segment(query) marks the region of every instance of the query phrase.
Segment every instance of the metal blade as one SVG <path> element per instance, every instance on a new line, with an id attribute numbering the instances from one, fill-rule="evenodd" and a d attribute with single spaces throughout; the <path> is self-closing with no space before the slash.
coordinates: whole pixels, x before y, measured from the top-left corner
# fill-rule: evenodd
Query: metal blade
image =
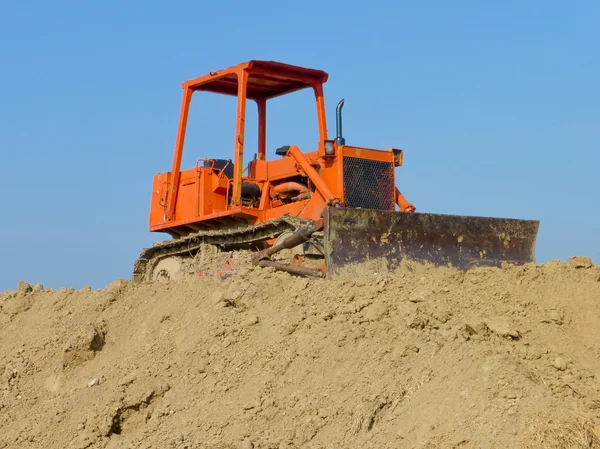
<path id="1" fill-rule="evenodd" d="M 519 265 L 535 261 L 535 243 L 540 221 L 497 218 L 463 216 L 356 209 L 328 207 L 325 212 L 324 246 L 328 272 L 332 277 L 345 266 L 385 258 L 389 269 L 395 269 L 403 259 L 443 266 L 450 266 L 463 270 L 479 266 L 499 266 L 504 262 Z"/>

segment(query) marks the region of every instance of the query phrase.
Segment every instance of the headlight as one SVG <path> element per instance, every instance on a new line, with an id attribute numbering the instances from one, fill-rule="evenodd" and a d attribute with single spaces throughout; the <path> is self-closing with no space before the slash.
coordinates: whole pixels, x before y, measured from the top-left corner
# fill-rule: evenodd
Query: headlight
<path id="1" fill-rule="evenodd" d="M 324 147 L 325 153 L 326 155 L 331 156 L 335 154 L 335 142 L 332 140 L 326 140 L 324 143 Z"/>

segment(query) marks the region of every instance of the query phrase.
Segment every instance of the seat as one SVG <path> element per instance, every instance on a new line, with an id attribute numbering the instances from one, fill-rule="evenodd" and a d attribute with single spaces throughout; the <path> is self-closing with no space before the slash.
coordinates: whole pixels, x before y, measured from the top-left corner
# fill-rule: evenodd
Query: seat
<path id="1" fill-rule="evenodd" d="M 232 179 L 234 175 L 234 165 L 231 160 L 221 159 L 213 159 L 204 161 L 204 167 L 211 168 L 211 162 L 215 162 L 213 168 L 216 170 L 223 170 L 225 167 L 224 174 L 227 178 Z"/>

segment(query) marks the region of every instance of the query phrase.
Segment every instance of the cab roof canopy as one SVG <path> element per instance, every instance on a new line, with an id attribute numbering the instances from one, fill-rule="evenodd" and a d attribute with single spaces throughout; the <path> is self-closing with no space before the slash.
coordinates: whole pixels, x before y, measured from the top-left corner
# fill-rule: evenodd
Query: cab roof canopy
<path id="1" fill-rule="evenodd" d="M 311 87 L 315 84 L 322 84 L 328 80 L 328 74 L 324 71 L 305 68 L 277 62 L 252 60 L 241 64 L 188 81 L 181 85 L 185 88 L 190 88 L 195 91 L 203 91 L 238 96 L 238 77 L 244 70 L 248 75 L 246 97 L 255 100 L 272 98 L 306 88 Z"/>

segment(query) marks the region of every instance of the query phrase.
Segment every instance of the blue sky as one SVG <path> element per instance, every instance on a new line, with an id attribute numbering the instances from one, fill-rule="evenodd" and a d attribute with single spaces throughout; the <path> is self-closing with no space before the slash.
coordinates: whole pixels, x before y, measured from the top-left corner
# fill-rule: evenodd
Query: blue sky
<path id="1" fill-rule="evenodd" d="M 111 1 L 2 1 L 0 19 L 0 164 L 4 191 L 0 224 L 0 290 L 14 288 L 19 279 L 52 287 L 89 285 L 101 287 L 118 277 L 129 277 L 139 250 L 165 237 L 148 233 L 147 224 L 152 175 L 170 170 L 181 96 L 180 82 L 251 59 L 273 60 L 325 70 L 331 75 L 325 87 L 330 135 L 333 131 L 335 103 L 346 98 L 344 131 L 348 143 L 376 148 L 396 147 L 405 149 L 405 165 L 397 172 L 399 189 L 423 212 L 527 218 L 541 220 L 537 249 L 538 263 L 582 253 L 600 263 L 599 169 L 600 165 L 600 3 L 593 1 L 415 2 L 401 1 L 207 2 Z M 230 98 L 195 97 L 184 161 L 189 166 L 199 157 L 232 157 L 235 103 Z M 317 139 L 314 105 L 309 92 L 274 100 L 269 110 L 268 152 L 286 143 L 313 150 Z M 256 117 L 249 116 L 250 132 Z"/>

